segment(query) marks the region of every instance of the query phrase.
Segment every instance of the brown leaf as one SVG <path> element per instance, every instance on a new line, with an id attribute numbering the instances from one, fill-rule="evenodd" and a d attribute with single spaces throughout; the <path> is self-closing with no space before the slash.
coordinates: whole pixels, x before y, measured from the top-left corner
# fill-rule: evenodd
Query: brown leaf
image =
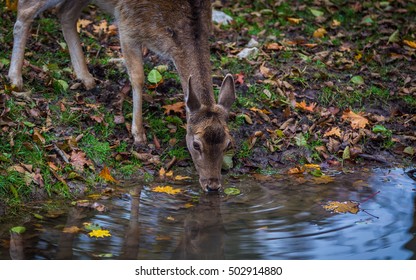
<path id="1" fill-rule="evenodd" d="M 75 226 L 69 226 L 71 227 L 66 227 L 63 229 L 63 233 L 69 233 L 73 234 L 74 233 L 78 233 L 81 229 L 79 227 Z"/>
<path id="2" fill-rule="evenodd" d="M 90 160 L 86 158 L 86 154 L 85 153 L 81 151 L 77 151 L 73 150 L 70 157 L 70 162 L 76 171 L 83 172 L 84 170 L 84 166 L 87 165 L 91 167 L 93 164 Z"/>
<path id="3" fill-rule="evenodd" d="M 280 50 L 284 49 L 284 46 L 281 45 L 275 42 L 271 42 L 273 43 L 270 43 L 266 45 L 266 49 L 271 50 Z"/>
<path id="4" fill-rule="evenodd" d="M 46 141 L 44 137 L 40 134 L 39 129 L 35 128 L 34 128 L 32 137 L 33 141 L 34 141 L 38 144 L 44 145 Z"/>
<path id="5" fill-rule="evenodd" d="M 359 211 L 359 203 L 354 201 L 346 201 L 342 202 L 336 201 L 330 201 L 324 205 L 322 206 L 325 210 L 337 213 L 348 213 L 357 214 Z"/>
<path id="6" fill-rule="evenodd" d="M 351 122 L 351 127 L 354 129 L 360 128 L 364 128 L 369 122 L 366 118 L 360 115 L 355 113 L 349 109 L 348 109 L 343 112 L 342 119 L 347 120 Z"/>
<path id="7" fill-rule="evenodd" d="M 339 127 L 332 127 L 329 131 L 325 132 L 324 137 L 333 136 L 338 136 L 336 137 L 341 138 L 341 131 Z"/>

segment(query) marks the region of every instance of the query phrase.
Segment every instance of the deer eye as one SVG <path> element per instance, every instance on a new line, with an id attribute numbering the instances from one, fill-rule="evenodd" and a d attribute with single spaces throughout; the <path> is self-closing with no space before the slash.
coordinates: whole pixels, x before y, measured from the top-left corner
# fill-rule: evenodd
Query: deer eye
<path id="1" fill-rule="evenodd" d="M 198 151 L 201 151 L 201 147 L 200 143 L 194 141 L 193 144 L 193 148 Z"/>

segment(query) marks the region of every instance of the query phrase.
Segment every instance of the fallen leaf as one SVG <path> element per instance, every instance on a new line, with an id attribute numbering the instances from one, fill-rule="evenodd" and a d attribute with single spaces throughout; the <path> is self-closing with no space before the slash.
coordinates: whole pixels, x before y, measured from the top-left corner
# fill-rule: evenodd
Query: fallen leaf
<path id="1" fill-rule="evenodd" d="M 351 122 L 351 126 L 353 129 L 360 128 L 365 128 L 365 126 L 369 123 L 368 119 L 367 119 L 360 115 L 355 113 L 349 109 L 348 109 L 343 112 L 342 119 L 347 120 Z"/>
<path id="2" fill-rule="evenodd" d="M 290 168 L 287 172 L 287 174 L 291 175 L 292 174 L 300 174 L 304 172 L 305 171 L 304 167 L 292 167 L 294 168 Z"/>
<path id="3" fill-rule="evenodd" d="M 235 74 L 236 79 L 235 80 L 236 84 L 244 84 L 244 74 L 242 73 L 238 74 Z"/>
<path id="4" fill-rule="evenodd" d="M 239 189 L 231 187 L 230 188 L 226 188 L 224 189 L 224 193 L 228 195 L 237 195 L 241 193 Z"/>
<path id="5" fill-rule="evenodd" d="M 331 27 L 334 28 L 339 27 L 341 24 L 341 22 L 335 19 L 331 22 Z"/>
<path id="6" fill-rule="evenodd" d="M 161 107 L 165 109 L 165 112 L 163 112 L 167 115 L 170 115 L 171 112 L 181 114 L 179 115 L 184 116 L 185 112 L 184 110 L 185 106 L 185 103 L 183 102 L 177 102 L 177 103 L 165 105 Z"/>
<path id="7" fill-rule="evenodd" d="M 403 40 L 403 43 L 412 48 L 416 49 L 416 43 L 415 41 Z"/>
<path id="8" fill-rule="evenodd" d="M 191 179 L 191 177 L 187 176 L 176 175 L 174 178 L 174 180 L 177 180 L 178 181 Z"/>
<path id="9" fill-rule="evenodd" d="M 289 17 L 287 20 L 291 23 L 294 24 L 298 24 L 302 21 L 304 20 L 300 18 L 293 18 Z"/>
<path id="10" fill-rule="evenodd" d="M 359 212 L 359 203 L 354 201 L 346 201 L 342 202 L 336 201 L 330 201 L 323 205 L 323 208 L 327 211 L 333 212 L 336 213 L 350 213 L 355 214 Z"/>
<path id="11" fill-rule="evenodd" d="M 86 158 L 86 154 L 84 152 L 80 151 L 74 151 L 76 150 L 72 151 L 70 158 L 71 165 L 73 166 L 76 171 L 83 172 L 84 170 L 84 166 L 87 165 L 91 167 L 93 164 L 90 160 Z"/>
<path id="12" fill-rule="evenodd" d="M 80 33 L 81 28 L 84 28 L 93 23 L 92 22 L 92 21 L 85 19 L 79 19 L 77 22 L 76 26 L 78 34 L 79 33 Z"/>
<path id="13" fill-rule="evenodd" d="M 334 178 L 330 176 L 326 175 L 324 175 L 317 177 L 313 177 L 312 181 L 316 184 L 327 184 L 333 182 L 334 182 Z"/>
<path id="14" fill-rule="evenodd" d="M 87 234 L 91 237 L 102 238 L 107 237 L 111 237 L 111 235 L 109 231 L 110 230 L 97 229 L 95 229 L 90 232 Z"/>
<path id="15" fill-rule="evenodd" d="M 305 111 L 310 112 L 314 112 L 315 106 L 316 108 L 316 103 L 311 103 L 308 105 L 307 105 L 305 100 L 302 100 L 300 103 L 296 102 L 295 104 L 296 108 L 298 108 Z"/>
<path id="16" fill-rule="evenodd" d="M 72 227 L 66 227 L 63 229 L 63 233 L 78 233 L 81 229 L 79 227 L 75 226 L 70 226 Z"/>
<path id="17" fill-rule="evenodd" d="M 157 186 L 152 189 L 153 192 L 165 193 L 173 195 L 175 195 L 181 192 L 181 189 L 175 189 L 170 186 Z"/>
<path id="18" fill-rule="evenodd" d="M 99 172 L 99 177 L 100 177 L 107 181 L 116 183 L 118 182 L 117 180 L 112 177 L 114 176 L 112 176 L 108 167 L 104 165 L 104 167 L 100 173 Z"/>
<path id="19" fill-rule="evenodd" d="M 323 38 L 327 33 L 327 32 L 325 28 L 318 28 L 318 29 L 314 31 L 313 36 L 315 38 Z"/>
<path id="20" fill-rule="evenodd" d="M 284 49 L 284 46 L 281 45 L 275 42 L 271 42 L 273 43 L 270 43 L 266 45 L 266 49 L 271 50 L 280 50 Z"/>
<path id="21" fill-rule="evenodd" d="M 336 127 L 332 127 L 329 131 L 325 132 L 324 137 L 333 136 L 338 136 L 336 137 L 341 138 L 341 132 L 340 128 Z"/>
<path id="22" fill-rule="evenodd" d="M 361 85 L 365 83 L 363 78 L 364 77 L 360 76 L 356 75 L 358 76 L 354 76 L 351 78 L 351 82 L 357 85 Z"/>

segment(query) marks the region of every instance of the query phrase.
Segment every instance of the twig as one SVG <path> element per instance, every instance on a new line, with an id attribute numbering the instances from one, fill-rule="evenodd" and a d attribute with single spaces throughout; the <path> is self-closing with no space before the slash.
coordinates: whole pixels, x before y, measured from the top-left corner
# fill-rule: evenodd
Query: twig
<path id="1" fill-rule="evenodd" d="M 176 156 L 174 156 L 170 162 L 166 165 L 166 169 L 167 171 L 171 169 L 174 164 L 175 164 L 177 160 Z"/>
<path id="2" fill-rule="evenodd" d="M 65 163 L 69 163 L 69 161 L 64 152 L 59 148 L 58 148 L 56 144 L 53 144 L 53 148 L 57 154 L 61 156 Z"/>

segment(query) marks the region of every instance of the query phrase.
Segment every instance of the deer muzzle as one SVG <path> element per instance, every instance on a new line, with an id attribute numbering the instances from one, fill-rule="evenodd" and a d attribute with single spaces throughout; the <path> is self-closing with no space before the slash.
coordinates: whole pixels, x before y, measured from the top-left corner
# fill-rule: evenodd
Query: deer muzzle
<path id="1" fill-rule="evenodd" d="M 211 178 L 207 179 L 201 179 L 199 180 L 202 188 L 206 191 L 209 192 L 216 192 L 220 190 L 222 186 L 221 184 L 221 180 L 218 178 Z"/>

